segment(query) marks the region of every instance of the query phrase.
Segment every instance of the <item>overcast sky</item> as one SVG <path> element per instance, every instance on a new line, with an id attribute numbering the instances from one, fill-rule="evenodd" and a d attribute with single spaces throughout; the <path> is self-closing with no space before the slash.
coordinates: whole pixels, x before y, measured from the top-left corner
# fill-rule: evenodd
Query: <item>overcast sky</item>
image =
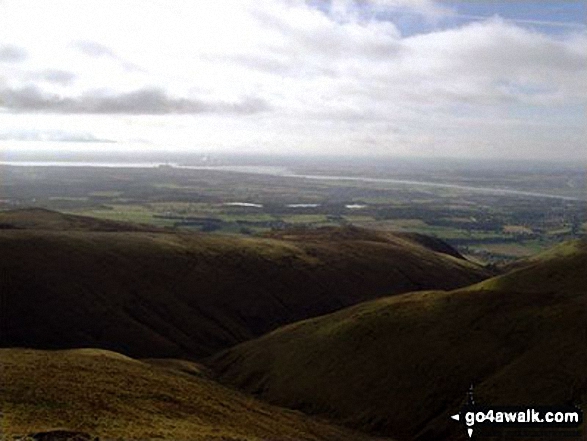
<path id="1" fill-rule="evenodd" d="M 401 0 L 264 1 L 260 0 L 83 0 L 0 0 L 0 148 L 117 148 L 278 153 L 334 154 L 582 160 L 586 158 L 587 34 L 585 23 L 586 1 L 528 2 Z"/>

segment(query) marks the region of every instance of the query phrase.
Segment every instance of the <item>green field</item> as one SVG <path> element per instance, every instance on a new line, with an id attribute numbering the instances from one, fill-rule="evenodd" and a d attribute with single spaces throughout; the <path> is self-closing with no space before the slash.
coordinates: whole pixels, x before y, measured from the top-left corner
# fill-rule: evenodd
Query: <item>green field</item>
<path id="1" fill-rule="evenodd" d="M 22 206 L 44 207 L 74 214 L 174 229 L 244 235 L 257 235 L 285 228 L 353 225 L 383 231 L 415 232 L 434 236 L 448 241 L 464 253 L 484 263 L 504 263 L 584 234 L 587 221 L 587 205 L 584 201 L 505 195 L 491 195 L 462 189 L 347 180 L 306 180 L 256 174 L 222 172 L 211 170 L 84 168 L 77 169 L 21 167 L 3 167 L 2 172 L 12 186 L 0 190 L 6 195 L 2 207 L 15 208 Z M 543 176 L 532 171 L 502 176 L 495 171 L 477 171 L 474 175 L 465 171 L 463 175 L 451 175 L 455 182 L 467 184 L 473 175 L 485 187 L 501 180 L 527 191 L 532 184 L 540 187 L 545 179 L 555 182 L 552 174 Z M 417 170 L 401 170 L 394 170 L 402 178 L 433 179 L 419 174 Z M 315 207 L 290 207 L 294 204 L 316 204 Z M 259 206 L 236 206 L 232 203 L 251 203 Z M 561 173 L 561 185 L 569 179 Z M 355 173 L 349 169 L 339 172 L 349 174 Z"/>
<path id="2" fill-rule="evenodd" d="M 98 207 L 71 210 L 70 213 L 118 221 L 131 222 L 162 227 L 175 227 L 199 230 L 203 227 L 199 223 L 192 224 L 189 220 L 213 220 L 213 231 L 234 234 L 261 234 L 272 230 L 277 225 L 320 227 L 327 226 L 352 225 L 385 231 L 395 231 L 414 232 L 434 236 L 449 241 L 458 241 L 463 252 L 482 261 L 507 260 L 528 256 L 546 249 L 560 241 L 560 237 L 570 237 L 571 233 L 570 228 L 556 228 L 546 231 L 544 235 L 537 237 L 529 228 L 522 226 L 505 226 L 502 231 L 486 231 L 453 226 L 444 226 L 428 225 L 423 219 L 394 219 L 382 220 L 370 214 L 348 214 L 344 212 L 336 217 L 326 213 L 267 213 L 264 208 L 227 206 L 221 203 L 161 202 L 141 204 L 109 204 Z M 300 211 L 320 211 L 317 209 L 301 209 Z M 514 235 L 521 237 L 512 242 Z"/>

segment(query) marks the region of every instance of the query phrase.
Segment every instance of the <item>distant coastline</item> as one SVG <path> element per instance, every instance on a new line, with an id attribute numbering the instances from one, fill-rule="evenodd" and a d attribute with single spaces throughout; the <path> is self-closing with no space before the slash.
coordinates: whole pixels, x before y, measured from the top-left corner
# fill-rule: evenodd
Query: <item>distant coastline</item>
<path id="1" fill-rule="evenodd" d="M 582 201 L 587 199 L 583 198 L 504 188 L 481 187 L 439 182 L 403 179 L 381 178 L 362 176 L 302 174 L 292 172 L 289 168 L 280 166 L 253 165 L 217 165 L 207 166 L 183 165 L 166 162 L 114 162 L 70 161 L 0 161 L 0 166 L 29 167 L 93 167 L 116 168 L 154 168 L 189 170 L 206 170 L 265 175 L 299 179 L 335 181 L 352 181 L 389 184 L 452 189 L 504 196 L 520 196 L 575 201 Z"/>

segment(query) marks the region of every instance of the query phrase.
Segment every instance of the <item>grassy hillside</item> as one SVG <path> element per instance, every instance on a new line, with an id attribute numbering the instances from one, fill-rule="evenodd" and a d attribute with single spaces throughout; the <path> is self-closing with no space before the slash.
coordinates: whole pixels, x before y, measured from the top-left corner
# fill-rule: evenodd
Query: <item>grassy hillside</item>
<path id="1" fill-rule="evenodd" d="M 186 375 L 138 361 L 113 352 L 91 349 L 52 351 L 0 349 L 0 362 L 2 378 L 0 385 L 0 408 L 3 412 L 2 427 L 6 440 L 16 436 L 59 430 L 89 434 L 102 439 L 135 439 L 210 440 L 342 440 L 366 440 L 363 436 L 306 416 L 298 412 L 284 410 L 263 403 L 201 377 Z"/>
<path id="2" fill-rule="evenodd" d="M 574 241 L 537 257 L 522 268 L 503 276 L 493 278 L 470 287 L 449 292 L 429 291 L 412 293 L 370 301 L 329 315 L 288 325 L 260 338 L 241 344 L 210 359 L 209 363 L 222 381 L 236 385 L 271 402 L 331 417 L 352 427 L 405 439 L 459 439 L 465 436 L 464 430 L 448 417 L 457 412 L 471 383 L 475 385 L 477 402 L 506 405 L 559 404 L 566 403 L 587 404 L 587 241 Z"/>
<path id="3" fill-rule="evenodd" d="M 151 226 L 100 219 L 84 216 L 71 215 L 40 208 L 26 208 L 17 210 L 0 211 L 0 230 L 21 229 L 54 230 L 52 231 L 161 231 L 161 229 Z"/>
<path id="4" fill-rule="evenodd" d="M 248 238 L 192 233 L 182 233 L 156 229 L 131 231 L 125 225 L 40 210 L 26 210 L 21 212 L 0 212 L 0 299 L 2 307 L 0 326 L 0 346 L 46 348 L 98 347 L 140 357 L 198 358 L 259 335 L 287 323 L 329 312 L 386 294 L 422 289 L 450 289 L 482 280 L 487 275 L 482 269 L 462 259 L 432 249 L 411 238 L 356 229 L 327 229 L 313 234 L 311 238 L 293 235 L 289 237 Z"/>

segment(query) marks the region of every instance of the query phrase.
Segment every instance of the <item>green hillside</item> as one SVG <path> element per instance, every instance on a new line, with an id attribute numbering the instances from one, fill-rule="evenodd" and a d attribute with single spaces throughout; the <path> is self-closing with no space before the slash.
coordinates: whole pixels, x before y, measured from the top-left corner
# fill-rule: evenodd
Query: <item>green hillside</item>
<path id="1" fill-rule="evenodd" d="M 423 289 L 452 289 L 480 281 L 488 275 L 483 269 L 453 255 L 454 251 L 445 244 L 423 242 L 422 238 L 372 232 L 354 228 L 337 228 L 315 231 L 310 236 L 297 232 L 276 234 L 272 237 L 255 238 L 170 231 L 62 214 L 45 210 L 0 211 L 0 299 L 2 307 L 0 326 L 0 346 L 51 349 L 97 347 L 139 357 L 199 358 L 259 335 L 284 324 L 330 312 L 387 294 Z"/>
<path id="2" fill-rule="evenodd" d="M 330 417 L 337 421 L 368 432 L 385 434 L 403 439 L 435 440 L 440 439 L 460 439 L 466 435 L 460 426 L 448 417 L 460 408 L 470 383 L 475 385 L 477 402 L 506 405 L 515 404 L 526 405 L 571 403 L 587 405 L 587 240 L 567 243 L 527 262 L 523 268 L 469 287 L 450 292 L 430 291 L 412 293 L 366 302 L 329 315 L 288 325 L 260 338 L 241 344 L 210 359 L 208 364 L 215 370 L 220 380 L 256 394 L 270 402 Z"/>
<path id="3" fill-rule="evenodd" d="M 113 352 L 91 349 L 59 351 L 47 351 L 16 349 L 0 349 L 1 382 L 0 387 L 0 405 L 3 415 L 1 428 L 6 439 L 44 432 L 64 431 L 113 440 L 131 439 L 142 440 L 154 439 L 223 441 L 274 440 L 366 440 L 365 436 L 327 424 L 297 412 L 280 409 L 219 385 L 205 378 L 183 374 L 142 362 Z"/>

